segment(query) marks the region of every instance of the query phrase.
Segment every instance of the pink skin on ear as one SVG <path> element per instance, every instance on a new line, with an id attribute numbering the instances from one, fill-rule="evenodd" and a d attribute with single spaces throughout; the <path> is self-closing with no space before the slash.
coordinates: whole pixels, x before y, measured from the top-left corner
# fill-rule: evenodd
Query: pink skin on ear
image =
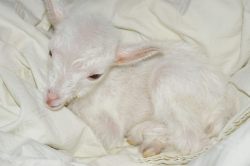
<path id="1" fill-rule="evenodd" d="M 144 47 L 138 48 L 134 47 L 136 48 L 131 47 L 133 48 L 127 47 L 129 48 L 124 48 L 118 51 L 115 63 L 116 65 L 120 65 L 132 63 L 137 62 L 141 60 L 145 59 L 154 55 L 155 55 L 160 52 L 159 48 L 148 46 Z"/>

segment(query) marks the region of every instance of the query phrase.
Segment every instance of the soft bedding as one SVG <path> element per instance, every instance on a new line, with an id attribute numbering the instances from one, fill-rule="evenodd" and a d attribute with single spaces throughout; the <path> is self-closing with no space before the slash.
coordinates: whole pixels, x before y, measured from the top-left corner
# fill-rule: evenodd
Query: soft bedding
<path id="1" fill-rule="evenodd" d="M 126 144 L 111 151 L 106 151 L 87 125 L 80 119 L 66 108 L 56 112 L 49 111 L 43 103 L 43 91 L 46 84 L 49 32 L 49 24 L 46 18 L 45 11 L 42 0 L 2 0 L 0 4 L 0 166 L 64 166 L 68 165 L 77 166 L 93 165 L 106 166 L 116 165 L 143 166 L 161 164 L 186 164 L 188 160 L 179 160 L 162 156 L 144 160 L 140 156 L 136 148 L 131 147 Z M 114 14 L 113 23 L 122 33 L 122 42 L 126 43 L 152 39 L 161 41 L 167 39 L 183 40 L 188 42 L 197 44 L 203 48 L 212 63 L 221 67 L 222 71 L 232 78 L 232 83 L 238 90 L 240 97 L 240 105 L 241 111 L 228 125 L 219 137 L 222 141 L 190 163 L 191 166 L 239 165 L 245 166 L 250 165 L 249 150 L 250 135 L 249 133 L 250 123 L 247 119 L 250 115 L 250 66 L 249 62 L 250 52 L 250 2 L 246 0 L 226 0 L 222 1 L 214 0 L 135 0 L 118 1 L 101 0 L 114 5 L 108 5 Z M 99 10 L 104 10 L 97 0 L 95 7 Z"/>

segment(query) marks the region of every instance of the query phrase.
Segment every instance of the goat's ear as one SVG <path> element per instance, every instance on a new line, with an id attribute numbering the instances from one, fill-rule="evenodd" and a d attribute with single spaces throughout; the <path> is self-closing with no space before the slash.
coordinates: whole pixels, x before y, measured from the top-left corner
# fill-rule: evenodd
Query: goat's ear
<path id="1" fill-rule="evenodd" d="M 135 63 L 150 57 L 161 54 L 161 49 L 156 46 L 155 46 L 148 44 L 138 44 L 140 45 L 126 46 L 120 47 L 117 52 L 116 56 L 115 65 L 123 65 Z"/>
<path id="2" fill-rule="evenodd" d="M 63 19 L 64 15 L 63 3 L 62 0 L 44 0 L 45 5 L 47 12 L 48 18 L 50 22 L 53 26 L 54 27 Z"/>

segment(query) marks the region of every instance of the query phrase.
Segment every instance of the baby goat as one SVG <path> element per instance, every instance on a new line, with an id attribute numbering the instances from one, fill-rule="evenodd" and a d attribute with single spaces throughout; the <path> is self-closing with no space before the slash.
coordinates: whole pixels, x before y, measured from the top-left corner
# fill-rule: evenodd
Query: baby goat
<path id="1" fill-rule="evenodd" d="M 184 42 L 144 43 L 133 45 L 121 46 L 115 30 L 107 19 L 102 15 L 97 16 L 89 11 L 82 12 L 81 5 L 72 3 L 67 6 L 46 0 L 50 22 L 54 25 L 55 31 L 50 43 L 50 52 L 52 64 L 49 74 L 48 88 L 46 94 L 46 103 L 52 109 L 58 109 L 68 103 L 68 107 L 86 122 L 107 149 L 120 145 L 125 136 L 130 144 L 139 145 L 144 157 L 155 155 L 165 151 L 175 152 L 183 154 L 189 154 L 198 151 L 211 142 L 211 138 L 215 137 L 237 110 L 237 99 L 226 77 L 217 69 L 208 63 L 203 54 Z"/>

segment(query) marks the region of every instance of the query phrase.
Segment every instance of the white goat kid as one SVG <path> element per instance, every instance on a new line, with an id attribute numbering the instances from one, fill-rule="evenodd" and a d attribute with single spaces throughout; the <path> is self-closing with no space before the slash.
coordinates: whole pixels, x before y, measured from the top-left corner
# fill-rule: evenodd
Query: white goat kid
<path id="1" fill-rule="evenodd" d="M 47 105 L 53 109 L 57 109 L 69 102 L 69 108 L 83 119 L 93 130 L 105 147 L 109 149 L 119 145 L 123 142 L 125 136 L 130 144 L 139 145 L 144 157 L 155 155 L 163 151 L 175 152 L 185 154 L 196 152 L 209 143 L 212 137 L 216 136 L 237 110 L 237 98 L 232 96 L 233 91 L 226 78 L 221 72 L 201 58 L 202 54 L 192 47 L 182 42 L 168 42 L 160 44 L 148 43 L 126 46 L 120 46 L 115 31 L 109 22 L 102 16 L 95 17 L 89 13 L 80 12 L 72 3 L 69 9 L 46 0 L 50 20 L 56 29 L 50 43 L 52 67 L 49 73 L 49 80 L 46 98 Z M 71 100 L 77 96 L 76 100 Z"/>

